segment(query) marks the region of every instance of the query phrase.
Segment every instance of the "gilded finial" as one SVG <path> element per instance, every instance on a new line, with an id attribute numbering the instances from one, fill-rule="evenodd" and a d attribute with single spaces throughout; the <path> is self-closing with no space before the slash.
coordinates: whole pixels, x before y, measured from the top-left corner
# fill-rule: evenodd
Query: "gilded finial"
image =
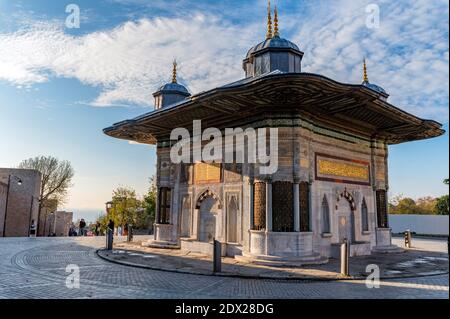
<path id="1" fill-rule="evenodd" d="M 270 0 L 268 2 L 268 8 L 267 25 L 267 30 L 266 39 L 271 39 L 273 36 L 272 30 L 272 26 L 271 11 Z"/>
<path id="2" fill-rule="evenodd" d="M 173 62 L 173 70 L 172 79 L 172 83 L 177 83 L 177 63 L 176 58 Z"/>
<path id="3" fill-rule="evenodd" d="M 369 81 L 367 73 L 367 70 L 366 59 L 364 59 L 363 70 L 363 81 L 368 83 Z"/>
<path id="4" fill-rule="evenodd" d="M 275 37 L 279 37 L 279 28 L 278 21 L 279 23 L 278 16 L 278 11 L 276 6 L 275 5 L 274 18 L 274 35 Z"/>

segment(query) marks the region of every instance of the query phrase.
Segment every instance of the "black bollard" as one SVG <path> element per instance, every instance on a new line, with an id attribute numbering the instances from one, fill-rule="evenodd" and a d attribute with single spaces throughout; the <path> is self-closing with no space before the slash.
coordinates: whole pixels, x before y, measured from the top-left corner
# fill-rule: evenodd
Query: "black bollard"
<path id="1" fill-rule="evenodd" d="M 214 273 L 221 272 L 221 243 L 218 241 L 214 239 L 213 240 L 213 271 Z"/>
<path id="2" fill-rule="evenodd" d="M 411 231 L 409 229 L 404 232 L 405 246 L 406 248 L 410 248 L 412 247 L 411 242 Z"/>
<path id="3" fill-rule="evenodd" d="M 132 225 L 128 225 L 128 229 L 127 240 L 128 242 L 132 242 L 133 240 L 133 230 Z"/>
<path id="4" fill-rule="evenodd" d="M 349 245 L 347 239 L 344 239 L 343 243 L 341 245 L 340 255 L 341 259 L 341 275 L 348 277 L 349 275 Z"/>
<path id="5" fill-rule="evenodd" d="M 113 229 L 112 231 L 109 227 L 107 230 L 106 239 L 106 246 L 107 250 L 112 250 L 113 248 Z"/>

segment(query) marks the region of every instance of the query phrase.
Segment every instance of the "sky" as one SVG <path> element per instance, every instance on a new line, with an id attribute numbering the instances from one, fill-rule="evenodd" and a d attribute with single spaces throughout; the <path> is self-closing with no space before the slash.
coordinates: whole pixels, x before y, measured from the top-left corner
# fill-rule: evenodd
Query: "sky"
<path id="1" fill-rule="evenodd" d="M 16 167 L 21 160 L 40 155 L 51 155 L 71 162 L 76 172 L 68 201 L 60 208 L 74 211 L 76 219 L 82 217 L 92 221 L 101 213 L 113 190 L 119 186 L 130 186 L 143 195 L 149 187 L 149 179 L 155 172 L 155 148 L 107 137 L 101 130 L 116 122 L 137 116 L 153 109 L 153 92 L 171 78 L 171 63 L 176 57 L 179 67 L 179 81 L 196 93 L 243 78 L 242 61 L 248 49 L 266 38 L 266 0 L 229 1 L 183 0 L 174 1 L 152 0 L 70 0 L 0 0 L 0 167 Z M 449 108 L 449 5 L 447 0 L 356 1 L 352 0 L 271 0 L 279 8 L 281 36 L 295 42 L 305 54 L 302 67 L 303 72 L 318 73 L 344 83 L 362 83 L 362 58 L 367 57 L 370 82 L 382 86 L 390 95 L 389 102 L 417 116 L 438 121 L 448 130 Z M 389 152 L 390 196 L 401 195 L 415 198 L 449 194 L 441 180 L 448 177 L 449 139 L 447 134 L 438 138 L 391 146 Z M 68 4 L 75 4 L 80 10 L 79 28 L 71 28 L 71 11 L 65 12 Z M 379 13 L 379 24 L 373 24 L 372 13 Z"/>

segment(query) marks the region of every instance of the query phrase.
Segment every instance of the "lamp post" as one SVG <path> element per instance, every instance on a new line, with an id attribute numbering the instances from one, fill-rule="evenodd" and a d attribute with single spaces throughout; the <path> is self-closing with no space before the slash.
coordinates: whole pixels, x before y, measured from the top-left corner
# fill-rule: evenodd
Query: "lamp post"
<path id="1" fill-rule="evenodd" d="M 6 200 L 6 204 L 4 220 L 3 231 L 3 237 L 6 237 L 6 225 L 8 209 L 9 199 L 9 195 L 11 182 L 12 178 L 15 178 L 17 181 L 17 185 L 20 186 L 23 184 L 22 179 L 14 175 L 10 174 L 8 177 L 8 182 Z"/>
<path id="2" fill-rule="evenodd" d="M 105 203 L 106 207 L 107 216 L 109 219 L 110 209 L 112 208 L 113 202 L 109 201 Z"/>

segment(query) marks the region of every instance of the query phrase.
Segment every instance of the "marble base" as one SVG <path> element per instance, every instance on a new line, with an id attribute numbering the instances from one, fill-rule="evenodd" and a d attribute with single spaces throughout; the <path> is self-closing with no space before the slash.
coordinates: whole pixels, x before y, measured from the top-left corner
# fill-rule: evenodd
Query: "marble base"
<path id="1" fill-rule="evenodd" d="M 191 239 L 181 239 L 180 242 L 180 246 L 183 251 L 198 253 L 210 256 L 213 256 L 214 251 L 213 250 L 213 243 L 211 242 L 202 242 Z M 221 257 L 225 257 L 227 253 L 227 244 L 225 243 L 221 243 L 222 248 L 221 251 L 222 252 Z"/>
<path id="2" fill-rule="evenodd" d="M 313 251 L 313 247 L 312 243 L 313 237 L 313 232 L 272 232 L 249 230 L 250 242 L 249 252 L 243 252 L 241 256 L 235 256 L 235 259 L 239 261 L 270 266 L 299 266 L 311 264 L 320 264 L 328 262 L 328 258 L 324 257 Z"/>
<path id="3" fill-rule="evenodd" d="M 170 224 L 154 224 L 154 239 L 146 242 L 142 243 L 143 246 L 148 247 L 156 248 L 171 249 L 179 249 L 180 247 L 176 238 L 173 238 L 173 229 L 174 225 Z"/>
<path id="4" fill-rule="evenodd" d="M 395 245 L 392 245 L 392 238 L 391 229 L 389 228 L 377 228 L 376 231 L 376 246 L 372 248 L 372 252 L 381 253 L 400 253 L 405 251 L 401 248 Z"/>

